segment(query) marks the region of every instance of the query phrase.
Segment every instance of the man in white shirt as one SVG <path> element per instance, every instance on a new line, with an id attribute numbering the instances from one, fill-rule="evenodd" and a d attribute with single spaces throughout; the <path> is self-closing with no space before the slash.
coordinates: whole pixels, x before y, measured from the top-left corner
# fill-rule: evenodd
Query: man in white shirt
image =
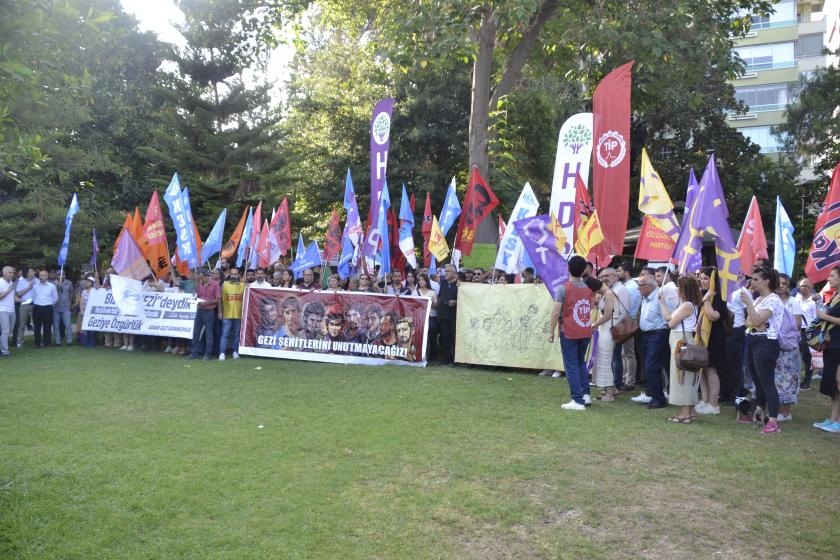
<path id="1" fill-rule="evenodd" d="M 807 328 L 816 318 L 816 302 L 814 298 L 813 285 L 806 276 L 799 281 L 796 299 L 799 303 L 802 314 L 801 336 L 800 343 L 800 351 L 802 362 L 805 367 L 805 376 L 799 387 L 804 390 L 810 389 L 810 386 L 813 373 L 812 358 L 810 349 L 807 343 Z"/>
<path id="2" fill-rule="evenodd" d="M 18 279 L 15 290 L 16 296 L 20 301 L 17 318 L 17 331 L 16 344 L 18 348 L 22 347 L 26 327 L 29 322 L 32 312 L 33 289 L 36 281 L 34 268 L 27 268 L 25 275 Z"/>
<path id="3" fill-rule="evenodd" d="M 58 299 L 58 294 L 55 285 L 49 281 L 49 273 L 45 270 L 41 270 L 39 274 L 39 280 L 34 285 L 32 289 L 32 314 L 34 326 L 35 348 L 47 347 L 51 346 L 52 338 L 53 308 Z"/>
<path id="4" fill-rule="evenodd" d="M 618 276 L 621 283 L 627 290 L 630 302 L 629 309 L 629 314 L 634 320 L 638 321 L 641 304 L 641 296 L 637 280 L 633 279 L 633 268 L 632 263 L 624 261 L 617 268 Z M 631 390 L 635 384 L 637 379 L 637 363 L 636 345 L 639 341 L 639 337 L 634 337 L 622 344 L 623 387 L 619 388 L 623 390 Z"/>
<path id="5" fill-rule="evenodd" d="M 15 297 L 14 267 L 9 266 L 4 266 L 2 269 L 2 278 L 0 278 L 0 356 L 9 356 L 9 339 L 10 333 L 14 325 L 15 313 L 14 301 Z"/>
<path id="6" fill-rule="evenodd" d="M 273 286 L 266 279 L 266 272 L 264 268 L 257 268 L 255 271 L 255 281 L 248 285 L 253 288 L 270 288 Z"/>
<path id="7" fill-rule="evenodd" d="M 747 309 L 741 297 L 742 292 L 749 293 L 749 284 L 751 280 L 748 276 L 746 280 L 746 288 L 733 291 L 727 302 L 727 307 L 733 318 L 733 327 L 731 336 L 727 336 L 727 362 L 729 366 L 726 371 L 726 375 L 721 376 L 720 403 L 733 403 L 736 397 L 745 396 L 744 385 L 744 370 L 745 338 Z"/>

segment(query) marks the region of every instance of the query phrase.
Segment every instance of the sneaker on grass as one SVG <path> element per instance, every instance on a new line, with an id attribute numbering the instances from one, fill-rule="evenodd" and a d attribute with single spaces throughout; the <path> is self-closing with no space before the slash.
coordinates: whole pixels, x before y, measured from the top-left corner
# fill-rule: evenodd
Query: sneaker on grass
<path id="1" fill-rule="evenodd" d="M 653 398 L 649 396 L 643 391 L 638 395 L 629 399 L 633 402 L 644 404 L 649 403 L 652 399 Z"/>
<path id="2" fill-rule="evenodd" d="M 834 422 L 829 418 L 828 418 L 821 422 L 816 422 L 811 425 L 815 428 L 820 429 L 821 429 L 825 426 L 832 424 Z"/>
<path id="3" fill-rule="evenodd" d="M 220 353 L 219 356 L 219 361 L 224 361 L 226 358 L 225 353 Z"/>
<path id="4" fill-rule="evenodd" d="M 563 410 L 581 411 L 586 410 L 585 405 L 575 402 L 573 400 L 560 406 Z"/>
<path id="5" fill-rule="evenodd" d="M 826 432 L 833 433 L 840 433 L 840 422 L 833 422 L 830 424 L 828 424 L 822 427 L 821 429 Z"/>

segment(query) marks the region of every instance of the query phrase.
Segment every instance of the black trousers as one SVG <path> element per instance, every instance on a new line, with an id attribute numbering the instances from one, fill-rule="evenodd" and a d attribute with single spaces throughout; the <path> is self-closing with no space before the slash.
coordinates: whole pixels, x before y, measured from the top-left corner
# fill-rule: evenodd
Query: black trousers
<path id="1" fill-rule="evenodd" d="M 441 356 L 441 361 L 445 364 L 454 363 L 456 321 L 453 319 L 442 319 L 438 316 L 438 325 L 440 333 L 439 344 L 439 349 Z"/>
<path id="2" fill-rule="evenodd" d="M 53 305 L 45 306 L 33 305 L 32 315 L 34 326 L 34 340 L 36 348 L 42 346 L 46 347 L 51 346 L 52 342 L 53 318 Z"/>
<path id="3" fill-rule="evenodd" d="M 732 334 L 726 338 L 727 366 L 724 371 L 723 369 L 718 372 L 720 376 L 720 399 L 725 401 L 734 399 L 740 396 L 745 396 L 744 383 L 745 332 L 747 328 L 744 326 L 733 328 Z"/>

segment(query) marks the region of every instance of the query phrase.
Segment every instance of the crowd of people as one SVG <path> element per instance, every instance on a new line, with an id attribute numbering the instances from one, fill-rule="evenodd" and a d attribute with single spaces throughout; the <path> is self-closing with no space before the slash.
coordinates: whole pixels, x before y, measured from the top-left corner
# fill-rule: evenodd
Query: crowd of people
<path id="1" fill-rule="evenodd" d="M 832 398 L 831 416 L 813 427 L 840 434 L 840 401 L 838 397 L 840 344 L 840 269 L 834 269 L 820 294 L 804 276 L 794 287 L 790 278 L 774 270 L 768 260 L 760 260 L 728 299 L 724 299 L 715 269 L 709 266 L 696 274 L 678 276 L 665 267 L 640 269 L 638 276 L 629 262 L 596 270 L 580 256 L 569 259 L 570 280 L 559 288 L 551 321 L 550 342 L 560 341 L 565 372 L 544 371 L 539 374 L 567 378 L 572 399 L 562 409 L 584 411 L 592 404 L 592 387 L 597 388 L 597 399 L 606 403 L 644 383 L 644 391 L 630 400 L 652 409 L 678 406 L 670 422 L 689 425 L 701 415 L 721 414 L 721 405 L 739 406 L 738 422 L 755 423 L 755 409 L 765 414 L 762 434 L 781 432 L 780 423 L 791 422 L 800 391 L 809 389 L 814 376 L 808 329 L 820 324 L 824 345 L 820 392 Z M 427 354 L 428 362 L 454 366 L 456 313 L 459 283 L 509 284 L 515 277 L 498 270 L 442 268 L 439 275 L 430 275 L 426 268 L 379 275 L 379 268 L 344 279 L 323 269 L 306 269 L 294 275 L 285 263 L 244 271 L 222 259 L 216 269 L 199 269 L 191 279 L 179 276 L 175 270 L 158 279 L 150 277 L 143 282 L 143 290 L 195 293 L 198 301 L 193 340 L 117 333 L 100 333 L 105 348 L 158 350 L 191 359 L 237 359 L 245 287 L 339 291 L 425 297 L 431 301 Z M 60 270 L 4 267 L 0 288 L 0 355 L 9 356 L 11 347 L 22 348 L 26 331 L 31 322 L 35 348 L 73 344 L 96 345 L 99 333 L 82 330 L 81 321 L 92 288 L 109 286 L 114 269 L 107 269 L 102 284 L 95 274 L 86 274 L 74 285 Z M 707 345 L 708 363 L 698 371 L 680 370 L 676 358 L 681 346 L 693 341 L 702 319 L 711 323 Z M 630 321 L 639 332 L 625 340 L 617 339 L 616 326 Z M 540 283 L 532 269 L 526 269 L 516 282 Z M 782 343 L 794 327 L 798 340 L 794 347 Z M 75 335 L 71 318 L 76 313 Z"/>

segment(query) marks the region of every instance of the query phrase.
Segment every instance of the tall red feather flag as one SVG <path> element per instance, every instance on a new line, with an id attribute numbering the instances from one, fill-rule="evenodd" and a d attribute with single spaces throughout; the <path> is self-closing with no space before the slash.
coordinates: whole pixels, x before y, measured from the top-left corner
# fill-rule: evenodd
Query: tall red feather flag
<path id="1" fill-rule="evenodd" d="M 737 245 L 742 270 L 749 274 L 758 258 L 768 258 L 767 241 L 756 197 L 753 196 L 741 230 Z"/>
<path id="2" fill-rule="evenodd" d="M 424 266 L 428 268 L 430 265 L 432 256 L 428 247 L 432 229 L 432 221 L 433 217 L 432 213 L 431 204 L 430 193 L 427 192 L 421 230 L 423 241 L 423 258 Z"/>
<path id="3" fill-rule="evenodd" d="M 465 256 L 469 256 L 475 241 L 476 231 L 479 225 L 499 203 L 499 200 L 481 176 L 477 166 L 473 166 L 458 225 L 455 248 Z"/>
<path id="4" fill-rule="evenodd" d="M 256 249 L 258 257 L 258 265 L 263 268 L 268 267 L 271 262 L 270 259 L 270 246 L 268 241 L 269 225 L 267 218 L 263 223 Z"/>
<path id="5" fill-rule="evenodd" d="M 323 260 L 328 262 L 338 258 L 341 248 L 341 234 L 338 211 L 333 208 L 328 227 L 323 252 Z"/>
<path id="6" fill-rule="evenodd" d="M 407 261 L 399 246 L 399 223 L 395 209 L 392 207 L 387 210 L 387 222 L 389 234 L 391 269 L 396 270 L 405 271 L 407 263 Z"/>
<path id="7" fill-rule="evenodd" d="M 630 184 L 630 121 L 632 76 L 631 71 L 634 61 L 630 61 L 609 73 L 598 85 L 593 96 L 593 188 L 595 202 L 605 239 L 604 244 L 610 256 L 623 253 L 629 208 Z"/>
<path id="8" fill-rule="evenodd" d="M 831 182 L 822 209 L 815 226 L 813 240 L 805 268 L 805 272 L 811 282 L 819 282 L 827 279 L 831 270 L 836 266 L 840 265 L 840 164 L 838 164 L 833 171 Z"/>

